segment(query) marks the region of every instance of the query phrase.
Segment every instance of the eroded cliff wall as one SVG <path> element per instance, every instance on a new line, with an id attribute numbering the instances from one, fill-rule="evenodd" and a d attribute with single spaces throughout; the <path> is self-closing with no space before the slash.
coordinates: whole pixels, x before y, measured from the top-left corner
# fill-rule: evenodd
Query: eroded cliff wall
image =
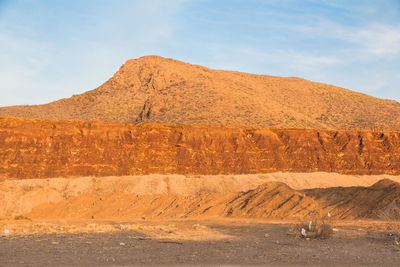
<path id="1" fill-rule="evenodd" d="M 280 171 L 291 172 L 306 172 L 321 171 L 351 174 L 400 174 L 400 132 L 341 131 L 285 129 L 258 129 L 225 126 L 180 126 L 149 124 L 139 125 L 102 122 L 48 121 L 24 119 L 0 118 L 0 178 L 35 178 L 126 175 L 136 175 L 156 173 L 161 174 L 237 174 L 264 173 Z"/>

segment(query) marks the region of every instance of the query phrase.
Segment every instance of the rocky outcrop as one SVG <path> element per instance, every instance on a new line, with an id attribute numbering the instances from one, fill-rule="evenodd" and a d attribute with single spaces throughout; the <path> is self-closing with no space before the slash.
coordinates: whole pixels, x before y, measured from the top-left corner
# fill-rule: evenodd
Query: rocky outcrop
<path id="1" fill-rule="evenodd" d="M 155 173 L 162 174 L 240 174 L 265 173 L 278 171 L 291 172 L 308 172 L 321 171 L 351 174 L 400 174 L 400 132 L 341 131 L 286 129 L 259 129 L 223 126 L 181 126 L 146 124 L 141 125 L 110 123 L 106 122 L 48 121 L 22 119 L 0 118 L 0 178 L 30 178 L 129 175 L 138 175 Z"/>

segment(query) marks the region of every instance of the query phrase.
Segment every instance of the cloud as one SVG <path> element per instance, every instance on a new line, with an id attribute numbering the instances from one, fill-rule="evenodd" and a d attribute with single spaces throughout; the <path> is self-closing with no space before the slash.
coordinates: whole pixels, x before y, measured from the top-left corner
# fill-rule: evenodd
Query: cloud
<path id="1" fill-rule="evenodd" d="M 202 45 L 208 49 L 208 57 L 202 62 L 196 62 L 217 69 L 234 70 L 253 73 L 282 76 L 299 76 L 305 78 L 318 77 L 321 72 L 327 68 L 334 67 L 340 64 L 340 59 L 333 56 L 316 55 L 311 52 L 306 52 L 302 51 L 277 49 L 271 50 L 266 50 L 250 45 L 234 45 L 226 46 L 222 44 L 210 43 Z"/>
<path id="2" fill-rule="evenodd" d="M 28 103 L 30 99 L 35 98 L 38 91 L 45 84 L 37 78 L 44 73 L 50 62 L 49 56 L 53 53 L 54 50 L 51 44 L 44 42 L 39 42 L 21 37 L 17 37 L 10 33 L 4 32 L 0 32 L 0 42 L 3 53 L 0 54 L 0 90 L 2 94 L 2 98 L 0 100 L 0 106 L 10 104 L 10 103 L 17 104 L 17 99 L 20 99 L 20 104 Z"/>
<path id="3" fill-rule="evenodd" d="M 44 3 L 31 1 L 29 7 L 9 4 L 6 11 L 0 19 L 0 85 L 0 106 L 23 104 L 38 104 L 48 102 L 92 89 L 98 86 L 113 75 L 122 63 L 128 59 L 162 51 L 163 47 L 174 40 L 174 36 L 178 21 L 176 17 L 187 1 L 183 0 L 164 1 L 160 0 L 151 0 L 147 1 L 120 1 L 110 2 L 90 1 L 74 4 L 66 4 L 62 9 L 56 2 Z M 40 12 L 34 13 L 29 11 L 36 6 Z M 53 16 L 56 11 L 58 16 Z"/>
<path id="4" fill-rule="evenodd" d="M 395 25 L 373 22 L 363 25 L 354 26 L 341 24 L 330 20 L 319 18 L 316 23 L 305 25 L 285 25 L 286 28 L 303 34 L 311 38 L 323 38 L 347 43 L 346 49 L 353 54 L 365 54 L 373 56 L 396 56 L 400 54 L 400 24 Z"/>
<path id="5" fill-rule="evenodd" d="M 340 61 L 336 58 L 332 56 L 319 56 L 310 54 L 300 53 L 301 52 L 295 53 L 293 52 L 287 56 L 289 57 L 291 62 L 288 66 L 296 70 L 303 72 L 303 73 L 308 72 L 314 71 L 316 69 L 320 69 L 330 65 L 334 65 Z"/>
<path id="6" fill-rule="evenodd" d="M 349 40 L 353 42 L 357 43 L 364 47 L 365 51 L 371 54 L 380 56 L 391 55 L 396 55 L 400 54 L 400 25 L 394 26 L 387 25 L 381 24 L 373 24 L 358 31 L 354 37 Z"/>
<path id="7" fill-rule="evenodd" d="M 157 54 L 211 67 L 282 76 L 294 76 L 341 85 L 352 89 L 383 91 L 384 86 L 394 88 L 399 78 L 393 78 L 390 83 L 375 82 L 388 80 L 390 69 L 398 69 L 397 60 L 400 54 L 400 21 L 391 24 L 375 19 L 354 23 L 357 19 L 344 22 L 330 11 L 322 14 L 299 5 L 293 8 L 294 1 L 286 1 L 282 9 L 274 3 L 267 7 L 261 5 L 258 13 L 250 10 L 251 4 L 242 4 L 250 9 L 240 9 L 239 1 L 229 7 L 201 0 L 178 0 L 112 1 L 99 0 L 95 1 L 69 2 L 61 7 L 58 1 L 35 1 L 17 5 L 12 1 L 8 1 L 0 17 L 0 94 L 0 105 L 43 103 L 89 90 L 98 86 L 112 75 L 125 60 L 149 54 Z M 333 10 L 349 8 L 346 1 L 342 5 Z M 347 12 L 353 15 L 358 12 Z"/>

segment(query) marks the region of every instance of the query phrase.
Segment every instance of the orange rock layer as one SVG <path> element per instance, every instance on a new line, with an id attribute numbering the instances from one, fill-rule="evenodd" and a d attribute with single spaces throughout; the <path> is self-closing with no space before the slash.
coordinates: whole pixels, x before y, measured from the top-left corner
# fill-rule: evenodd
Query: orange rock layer
<path id="1" fill-rule="evenodd" d="M 343 131 L 286 129 L 259 129 L 225 126 L 184 126 L 147 124 L 139 125 L 104 122 L 50 121 L 26 119 L 0 118 L 0 178 L 42 178 L 59 177 L 136 175 L 156 173 L 161 174 L 240 174 L 263 173 L 280 171 L 291 172 L 309 172 L 320 171 L 350 174 L 400 174 L 400 132 Z"/>

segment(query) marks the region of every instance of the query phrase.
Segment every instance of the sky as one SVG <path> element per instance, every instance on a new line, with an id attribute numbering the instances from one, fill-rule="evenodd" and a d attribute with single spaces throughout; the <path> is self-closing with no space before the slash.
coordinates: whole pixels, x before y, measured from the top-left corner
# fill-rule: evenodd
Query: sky
<path id="1" fill-rule="evenodd" d="M 126 60 L 147 55 L 159 55 L 213 68 L 279 76 L 294 76 L 339 86 L 378 97 L 400 101 L 400 0 L 241 0 L 74 0 L 0 0 L 0 106 L 31 104 L 41 104 L 78 94 L 96 88 L 110 78 Z"/>

